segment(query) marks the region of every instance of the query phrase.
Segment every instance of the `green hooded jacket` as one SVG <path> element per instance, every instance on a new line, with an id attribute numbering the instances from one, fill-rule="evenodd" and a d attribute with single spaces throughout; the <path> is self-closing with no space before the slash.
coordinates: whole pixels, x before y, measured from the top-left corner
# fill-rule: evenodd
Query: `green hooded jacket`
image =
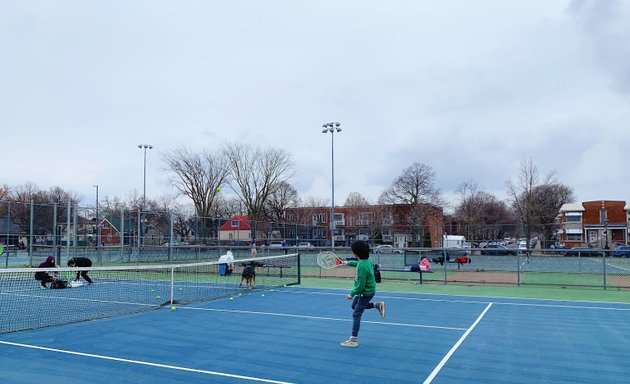
<path id="1" fill-rule="evenodd" d="M 347 265 L 352 266 L 356 268 L 354 283 L 354 287 L 350 293 L 350 296 L 353 297 L 359 294 L 374 294 L 376 291 L 376 283 L 374 275 L 374 268 L 371 260 L 368 257 L 368 259 L 356 261 L 348 261 Z"/>

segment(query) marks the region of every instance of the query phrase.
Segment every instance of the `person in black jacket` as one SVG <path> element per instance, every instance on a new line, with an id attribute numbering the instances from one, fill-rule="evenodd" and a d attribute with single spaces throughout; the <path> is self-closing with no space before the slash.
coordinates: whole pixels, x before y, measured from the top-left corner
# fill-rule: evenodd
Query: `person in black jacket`
<path id="1" fill-rule="evenodd" d="M 91 267 L 92 263 L 90 259 L 85 257 L 75 257 L 68 260 L 67 265 L 70 267 L 77 267 L 84 268 Z M 81 275 L 89 285 L 93 283 L 93 282 L 89 276 L 87 270 L 80 270 L 82 271 L 77 271 L 77 273 L 75 281 L 79 281 Z"/>
<path id="2" fill-rule="evenodd" d="M 55 282 L 57 279 L 57 274 L 53 271 L 39 271 L 35 273 L 35 280 L 40 282 L 42 288 L 47 288 L 46 283 L 51 282 Z M 53 256 L 48 256 L 46 260 L 38 265 L 38 268 L 56 268 L 55 259 Z"/>

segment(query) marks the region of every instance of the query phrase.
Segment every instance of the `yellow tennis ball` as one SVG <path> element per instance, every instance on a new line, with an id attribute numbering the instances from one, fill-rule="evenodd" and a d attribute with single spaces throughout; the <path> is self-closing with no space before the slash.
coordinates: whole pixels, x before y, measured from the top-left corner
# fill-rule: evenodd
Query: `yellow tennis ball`
<path id="1" fill-rule="evenodd" d="M 156 300 L 161 298 L 160 297 L 160 296 L 156 296 Z"/>
<path id="2" fill-rule="evenodd" d="M 239 298 L 241 295 L 242 297 L 242 293 L 238 293 Z"/>
<path id="3" fill-rule="evenodd" d="M 176 307 L 175 306 L 171 306 L 171 310 L 174 311 L 176 310 Z"/>
<path id="4" fill-rule="evenodd" d="M 262 296 L 264 299 L 265 295 L 266 294 L 261 294 L 261 298 Z"/>
<path id="5" fill-rule="evenodd" d="M 230 297 L 229 300 L 232 301 L 235 299 L 232 297 Z"/>

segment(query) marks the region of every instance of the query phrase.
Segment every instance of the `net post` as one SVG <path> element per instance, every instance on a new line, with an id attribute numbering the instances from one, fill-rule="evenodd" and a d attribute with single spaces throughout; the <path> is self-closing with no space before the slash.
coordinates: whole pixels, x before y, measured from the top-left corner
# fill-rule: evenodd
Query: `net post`
<path id="1" fill-rule="evenodd" d="M 172 305 L 174 302 L 174 272 L 175 266 L 171 267 L 170 288 L 170 304 Z"/>
<path id="2" fill-rule="evenodd" d="M 301 285 L 301 255 L 299 251 L 297 254 L 297 284 L 300 285 Z M 321 268 L 320 269 L 321 271 Z"/>

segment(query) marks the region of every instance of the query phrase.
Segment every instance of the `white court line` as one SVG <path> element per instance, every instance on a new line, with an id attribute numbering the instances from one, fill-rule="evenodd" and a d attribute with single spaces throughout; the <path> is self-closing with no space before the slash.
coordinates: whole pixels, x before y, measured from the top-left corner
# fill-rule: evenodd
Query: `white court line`
<path id="1" fill-rule="evenodd" d="M 210 308 L 206 308 L 182 306 L 180 309 L 187 310 L 193 310 L 217 312 L 232 313 L 249 314 L 273 316 L 308 319 L 347 322 L 351 322 L 353 320 L 347 319 L 315 316 L 291 314 L 287 314 L 268 312 L 237 310 L 233 310 Z M 417 324 L 398 323 L 375 321 L 362 320 L 362 323 L 378 324 L 402 327 L 422 328 L 439 329 L 446 330 L 465 331 L 467 328 L 438 326 Z"/>
<path id="2" fill-rule="evenodd" d="M 156 307 L 156 308 L 161 306 L 158 304 L 142 303 L 130 302 L 106 300 L 91 299 L 76 297 L 65 296 L 49 295 L 33 295 L 29 294 L 7 293 L 2 292 L 0 295 L 8 295 L 12 296 L 32 298 L 39 299 L 39 298 L 46 299 L 53 299 L 67 301 L 91 302 L 95 303 L 114 304 L 119 304 L 141 306 Z"/>
<path id="3" fill-rule="evenodd" d="M 607 261 L 606 263 L 607 267 L 609 267 L 621 270 L 625 272 L 630 272 L 630 269 L 622 267 L 617 265 L 611 264 L 611 263 Z"/>
<path id="4" fill-rule="evenodd" d="M 460 338 L 457 342 L 449 351 L 431 373 L 423 383 L 424 384 L 430 384 L 440 371 L 453 354 L 459 347 L 476 326 L 491 307 L 493 303 L 489 303 L 485 309 L 471 326 Z"/>
<path id="5" fill-rule="evenodd" d="M 246 376 L 213 371 L 196 369 L 184 367 L 169 365 L 148 362 L 114 357 L 110 356 L 91 354 L 58 349 L 5 341 L 0 341 L 0 344 L 46 351 L 92 358 L 141 365 L 187 372 L 199 373 L 208 375 L 226 377 L 251 381 L 278 384 L 294 384 L 289 382 Z"/>
<path id="6" fill-rule="evenodd" d="M 422 298 L 418 297 L 410 297 L 379 295 L 379 298 L 395 300 L 433 302 L 455 303 L 476 304 L 481 304 L 486 305 L 490 303 L 495 305 L 516 306 L 544 307 L 557 308 L 590 309 L 594 309 L 616 311 L 630 311 L 630 304 L 623 302 L 589 301 L 579 300 L 564 300 L 536 298 L 518 298 L 521 300 L 540 301 L 545 303 L 530 303 L 508 302 L 500 302 L 484 300 L 467 300 L 445 299 Z M 295 294 L 306 294 L 323 295 L 346 296 L 346 293 L 316 292 L 303 292 L 284 290 L 276 290 L 276 292 Z M 555 304 L 547 304 L 551 302 L 565 303 L 569 302 L 589 304 L 617 304 L 627 306 L 629 308 L 622 308 L 587 305 Z M 464 297 L 480 297 L 478 296 L 467 296 L 443 294 L 423 294 L 426 295 Z M 489 296 L 488 299 L 510 299 L 510 297 L 505 297 Z"/>

